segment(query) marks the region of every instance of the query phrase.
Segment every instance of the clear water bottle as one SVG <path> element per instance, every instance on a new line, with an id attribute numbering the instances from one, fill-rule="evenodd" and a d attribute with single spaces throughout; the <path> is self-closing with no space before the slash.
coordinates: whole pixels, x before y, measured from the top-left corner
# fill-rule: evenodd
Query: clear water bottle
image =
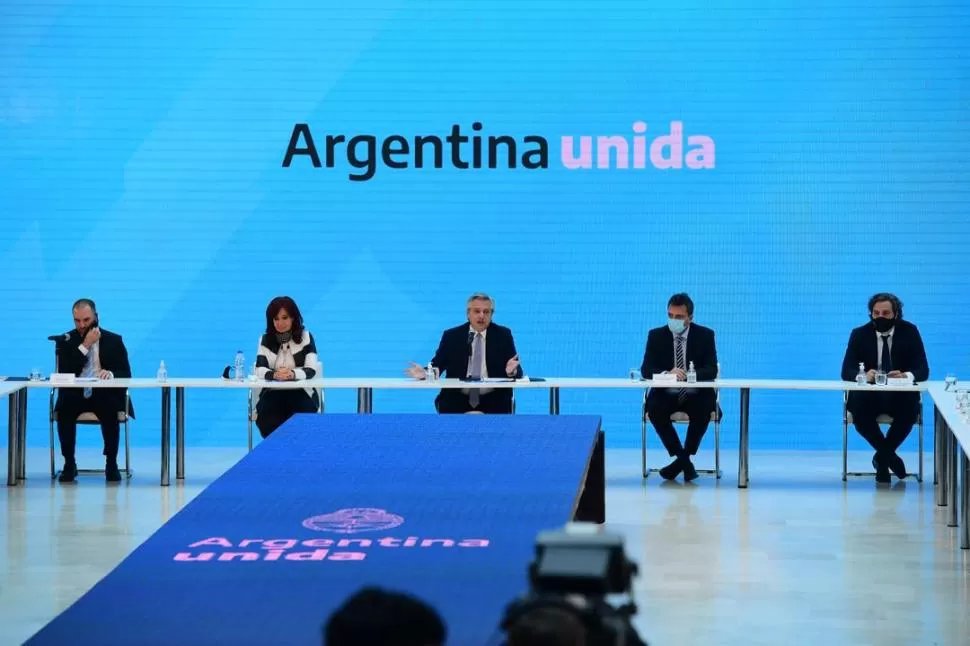
<path id="1" fill-rule="evenodd" d="M 686 379 L 687 383 L 697 383 L 697 375 L 695 367 L 692 360 L 689 364 L 688 370 L 686 375 Z"/>
<path id="2" fill-rule="evenodd" d="M 162 383 L 167 382 L 167 369 L 164 361 L 160 361 L 160 366 L 157 372 L 157 381 Z"/>
<path id="3" fill-rule="evenodd" d="M 867 384 L 867 375 L 865 369 L 864 363 L 859 363 L 859 370 L 856 377 L 856 384 L 862 386 Z"/>
<path id="4" fill-rule="evenodd" d="M 425 368 L 426 374 L 426 381 L 435 381 L 435 369 L 433 363 L 429 362 Z"/>
<path id="5" fill-rule="evenodd" d="M 957 376 L 953 373 L 947 373 L 944 381 L 945 385 L 945 391 L 950 391 L 952 387 L 957 384 Z"/>
<path id="6" fill-rule="evenodd" d="M 245 378 L 245 361 L 243 352 L 239 349 L 235 355 L 234 368 L 234 379 L 237 381 L 243 381 Z"/>

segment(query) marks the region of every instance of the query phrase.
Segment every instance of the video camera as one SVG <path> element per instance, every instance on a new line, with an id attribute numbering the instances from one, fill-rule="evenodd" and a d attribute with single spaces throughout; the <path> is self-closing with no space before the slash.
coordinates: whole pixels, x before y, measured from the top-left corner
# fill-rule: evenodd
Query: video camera
<path id="1" fill-rule="evenodd" d="M 630 623 L 637 610 L 633 597 L 632 581 L 639 571 L 637 565 L 626 558 L 621 536 L 599 532 L 598 526 L 587 524 L 570 524 L 563 530 L 542 532 L 536 537 L 535 558 L 529 567 L 530 592 L 507 607 L 501 626 L 507 637 L 508 646 L 525 646 L 530 638 L 530 614 L 534 619 L 542 610 L 555 609 L 575 617 L 585 630 L 585 646 L 647 646 Z M 626 595 L 627 601 L 616 608 L 605 599 L 609 595 Z M 521 641 L 515 637 L 521 634 Z"/>

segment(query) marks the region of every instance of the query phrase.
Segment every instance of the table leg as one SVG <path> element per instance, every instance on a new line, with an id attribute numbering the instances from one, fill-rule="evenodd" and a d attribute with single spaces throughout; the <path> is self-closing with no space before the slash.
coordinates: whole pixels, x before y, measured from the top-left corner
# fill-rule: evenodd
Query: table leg
<path id="1" fill-rule="evenodd" d="M 597 434 L 593 449 L 590 458 L 581 494 L 575 511 L 574 518 L 577 522 L 585 522 L 601 524 L 605 523 L 605 434 L 601 429 Z"/>
<path id="2" fill-rule="evenodd" d="M 962 478 L 960 494 L 962 513 L 961 534 L 960 545 L 961 549 L 970 549 L 970 459 L 965 451 L 961 451 L 961 468 Z"/>
<path id="3" fill-rule="evenodd" d="M 27 417 L 27 396 L 28 392 L 27 388 L 23 388 L 18 393 L 18 474 L 18 480 L 22 481 L 26 479 L 26 439 Z"/>
<path id="4" fill-rule="evenodd" d="M 357 410 L 358 414 L 368 414 L 372 413 L 373 403 L 373 389 L 362 387 L 357 389 L 358 399 Z"/>
<path id="5" fill-rule="evenodd" d="M 740 419 L 739 442 L 739 455 L 738 488 L 747 488 L 748 482 L 749 418 L 750 388 L 740 388 Z"/>
<path id="6" fill-rule="evenodd" d="M 936 465 L 936 469 L 939 476 L 939 482 L 936 487 L 936 507 L 946 507 L 946 454 L 947 444 L 946 437 L 949 433 L 940 411 L 934 406 L 933 411 L 933 433 L 935 446 L 933 450 L 936 455 L 932 460 Z"/>
<path id="7" fill-rule="evenodd" d="M 558 387 L 551 387 L 549 393 L 550 409 L 550 415 L 560 415 L 560 391 Z"/>
<path id="8" fill-rule="evenodd" d="M 948 523 L 948 527 L 956 527 L 958 523 L 957 492 L 957 467 L 958 457 L 957 452 L 961 450 L 954 434 L 950 431 L 948 435 L 947 462 L 947 489 Z"/>
<path id="9" fill-rule="evenodd" d="M 161 390 L 161 486 L 169 486 L 170 482 L 170 455 L 171 433 L 170 425 L 171 407 L 171 396 L 170 387 L 165 386 Z"/>
<path id="10" fill-rule="evenodd" d="M 18 419 L 17 405 L 19 400 L 17 393 L 11 393 L 8 397 L 8 466 L 7 485 L 12 487 L 17 485 L 17 472 L 18 450 L 17 446 L 19 437 L 17 425 Z"/>
<path id="11" fill-rule="evenodd" d="M 176 480 L 184 480 L 185 464 L 184 466 L 185 459 L 184 452 L 185 448 L 184 443 L 184 387 L 176 387 L 176 468 Z"/>

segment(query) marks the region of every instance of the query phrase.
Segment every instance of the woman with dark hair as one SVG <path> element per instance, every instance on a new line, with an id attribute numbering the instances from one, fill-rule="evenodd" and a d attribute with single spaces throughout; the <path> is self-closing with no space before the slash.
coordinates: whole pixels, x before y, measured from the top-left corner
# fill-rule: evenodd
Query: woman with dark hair
<path id="1" fill-rule="evenodd" d="M 314 379 L 321 371 L 313 336 L 304 328 L 302 316 L 294 300 L 287 296 L 273 298 L 266 310 L 266 332 L 260 339 L 256 363 L 256 378 L 261 381 L 290 381 Z M 319 409 L 319 396 L 313 388 L 291 389 L 268 388 L 257 391 L 256 424 L 263 438 L 267 437 L 295 413 L 312 413 Z"/>

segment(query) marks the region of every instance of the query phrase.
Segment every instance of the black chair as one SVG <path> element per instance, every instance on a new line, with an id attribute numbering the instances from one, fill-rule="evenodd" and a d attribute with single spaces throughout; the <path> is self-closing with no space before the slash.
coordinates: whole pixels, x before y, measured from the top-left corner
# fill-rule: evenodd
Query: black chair
<path id="1" fill-rule="evenodd" d="M 843 425 L 842 480 L 847 481 L 848 476 L 876 476 L 875 472 L 848 472 L 847 461 L 848 428 L 853 422 L 853 418 L 847 407 L 848 401 L 848 391 L 844 391 L 843 396 Z M 923 483 L 923 454 L 924 432 L 922 391 L 919 396 L 919 406 L 917 419 L 918 435 L 918 461 L 917 482 Z M 881 425 L 891 425 L 894 419 L 888 415 L 879 415 L 876 422 Z"/>
<path id="2" fill-rule="evenodd" d="M 714 424 L 715 460 L 715 469 L 697 469 L 697 473 L 713 475 L 719 480 L 723 474 L 720 465 L 720 427 L 723 414 L 720 402 L 720 390 L 715 388 L 715 409 L 711 414 L 711 420 Z M 647 408 L 647 393 L 645 391 L 642 404 L 641 420 L 642 477 L 647 478 L 650 473 L 659 471 L 659 469 L 647 469 L 647 426 L 649 419 Z M 675 412 L 669 417 L 674 424 L 685 425 L 689 423 L 689 418 L 685 413 Z M 720 367 L 718 363 L 716 379 L 720 377 Z"/>
<path id="3" fill-rule="evenodd" d="M 124 468 L 119 470 L 129 480 L 132 476 L 130 460 L 130 448 L 129 431 L 130 421 L 128 413 L 130 409 L 130 399 L 129 392 L 125 388 L 125 408 L 117 413 L 119 422 L 123 428 L 124 440 Z M 55 466 L 55 428 L 59 414 L 55 409 L 57 387 L 51 387 L 49 397 L 49 422 L 50 444 L 50 467 L 52 479 L 56 479 L 60 473 Z M 77 419 L 78 426 L 94 426 L 100 428 L 100 420 L 92 413 L 81 413 Z M 78 468 L 78 475 L 88 475 L 105 474 L 105 469 L 86 469 Z M 55 373 L 58 373 L 58 361 L 55 352 Z"/>

